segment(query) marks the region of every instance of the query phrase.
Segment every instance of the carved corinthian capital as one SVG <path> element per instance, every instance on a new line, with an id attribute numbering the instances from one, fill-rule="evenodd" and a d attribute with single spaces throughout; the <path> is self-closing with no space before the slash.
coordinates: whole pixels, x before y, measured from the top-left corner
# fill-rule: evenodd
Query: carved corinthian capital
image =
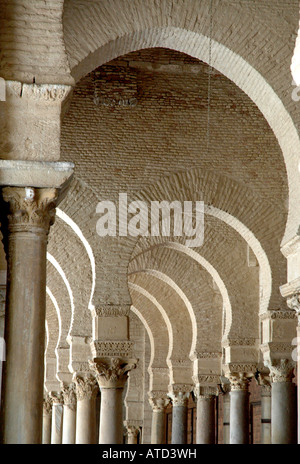
<path id="1" fill-rule="evenodd" d="M 63 396 L 61 392 L 58 392 L 52 391 L 48 393 L 51 400 L 52 405 L 55 404 L 63 404 Z"/>
<path id="2" fill-rule="evenodd" d="M 288 359 L 279 359 L 277 360 L 273 360 L 268 366 L 268 367 L 270 371 L 270 378 L 273 383 L 278 382 L 292 382 L 293 376 L 294 378 L 294 373 L 295 363 L 292 361 Z"/>
<path id="3" fill-rule="evenodd" d="M 172 401 L 173 407 L 182 406 L 186 406 L 190 394 L 192 390 L 192 385 L 182 384 L 176 384 L 169 387 L 169 391 L 168 395 L 171 399 Z"/>
<path id="4" fill-rule="evenodd" d="M 50 415 L 52 412 L 52 401 L 51 397 L 47 394 L 44 399 L 43 402 L 43 411 L 44 415 Z"/>
<path id="5" fill-rule="evenodd" d="M 169 403 L 170 399 L 165 392 L 161 391 L 152 391 L 148 393 L 149 398 L 149 402 L 154 412 L 163 412 Z"/>
<path id="6" fill-rule="evenodd" d="M 102 358 L 94 362 L 90 361 L 89 360 L 90 368 L 94 373 L 98 382 L 100 388 L 123 388 L 128 377 L 129 370 L 136 368 L 137 362 L 136 360 L 130 360 L 124 361 L 124 359 L 116 358 Z"/>
<path id="7" fill-rule="evenodd" d="M 41 229 L 42 232 L 48 234 L 50 226 L 54 223 L 56 202 L 58 197 L 58 189 L 44 188 L 5 187 L 2 190 L 3 201 L 7 204 L 7 216 L 6 221 L 8 229 L 11 232 L 31 230 Z"/>
<path id="8" fill-rule="evenodd" d="M 74 372 L 73 379 L 74 384 L 75 382 L 76 389 L 76 393 L 77 401 L 80 401 L 88 399 L 88 400 L 95 399 L 97 395 L 99 388 L 98 390 L 98 385 L 96 380 L 95 377 L 90 374 L 79 375 L 75 373 Z"/>
<path id="9" fill-rule="evenodd" d="M 232 373 L 228 375 L 228 378 L 230 382 L 231 390 L 232 391 L 248 391 L 250 379 L 246 374 L 242 372 L 237 372 L 239 373 Z"/>
<path id="10" fill-rule="evenodd" d="M 287 298 L 287 306 L 291 309 L 292 309 L 296 312 L 298 319 L 298 325 L 300 322 L 300 287 L 295 293 Z"/>
<path id="11" fill-rule="evenodd" d="M 64 403 L 66 406 L 67 404 L 70 409 L 75 410 L 76 400 L 76 387 L 75 383 L 72 383 L 68 385 L 63 383 L 61 385 L 61 389 L 64 401 Z"/>

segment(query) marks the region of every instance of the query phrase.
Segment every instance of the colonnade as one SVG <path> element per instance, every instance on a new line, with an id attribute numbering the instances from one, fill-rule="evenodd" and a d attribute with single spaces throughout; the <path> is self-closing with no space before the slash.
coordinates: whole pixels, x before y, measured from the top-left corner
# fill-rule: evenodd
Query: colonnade
<path id="1" fill-rule="evenodd" d="M 122 394 L 125 383 L 123 382 L 116 388 L 116 380 L 107 388 L 101 387 L 91 373 L 81 377 L 74 375 L 73 382 L 68 386 L 62 386 L 61 392 L 51 392 L 44 397 L 43 424 L 43 444 L 122 444 L 124 440 L 124 426 L 125 426 L 128 444 L 137 444 L 140 431 L 139 421 L 123 421 Z M 292 380 L 292 366 L 286 371 L 287 362 L 283 361 L 280 368 L 267 381 L 264 376 L 261 381 L 261 444 L 295 444 L 297 440 L 297 420 L 296 387 Z M 166 407 L 172 402 L 172 444 L 187 444 L 187 417 L 189 392 L 179 391 L 177 393 L 151 392 L 149 399 L 152 410 L 151 444 L 166 444 Z M 225 423 L 223 429 L 223 444 L 249 444 L 249 388 L 250 378 L 244 373 L 229 376 L 230 384 L 227 392 L 224 396 L 224 419 L 229 429 L 229 434 L 226 433 Z M 217 392 L 210 388 L 197 388 L 193 390 L 197 405 L 196 444 L 216 444 L 216 398 Z M 101 392 L 100 425 L 96 430 L 96 409 L 95 400 L 100 387 Z M 227 415 L 225 405 L 229 406 Z"/>
<path id="2" fill-rule="evenodd" d="M 24 163 L 12 161 L 10 167 L 19 174 L 18 186 L 6 186 L 2 188 L 2 210 L 1 225 L 4 237 L 3 241 L 7 258 L 7 275 L 5 323 L 6 361 L 3 365 L 3 379 L 1 397 L 1 443 L 89 443 L 118 444 L 123 443 L 123 392 L 130 370 L 135 367 L 135 361 L 126 356 L 110 355 L 109 351 L 94 350 L 94 355 L 83 372 L 73 372 L 73 386 L 63 384 L 60 392 L 51 393 L 51 421 L 49 398 L 43 410 L 44 388 L 44 359 L 46 292 L 46 258 L 48 234 L 55 217 L 55 209 L 65 194 L 73 171 L 71 163 L 48 163 L 46 173 L 44 163 L 40 171 L 39 163 L 30 162 L 38 174 L 38 182 L 29 187 L 28 170 Z M 271 402 L 264 395 L 262 411 L 265 417 L 262 436 L 265 442 L 280 443 L 295 443 L 297 439 L 297 406 L 293 374 L 295 363 L 288 358 L 271 360 L 268 365 L 271 390 Z M 172 440 L 174 444 L 186 443 L 186 420 L 188 396 L 194 387 L 190 385 L 188 389 L 174 388 L 160 396 L 155 394 L 150 399 L 153 410 L 151 441 L 156 444 L 163 442 L 165 408 L 169 400 L 173 404 Z M 248 443 L 249 437 L 249 377 L 246 371 L 231 372 L 229 367 L 230 399 L 229 414 L 230 444 Z M 194 391 L 197 398 L 197 443 L 215 443 L 214 395 Z M 124 326 L 125 341 L 113 343 L 113 349 L 129 346 L 130 342 L 126 340 L 128 319 L 121 307 L 121 322 Z M 96 392 L 101 389 L 100 429 L 96 431 Z M 128 423 L 128 441 L 133 444 L 138 438 L 138 428 Z M 291 308 L 298 310 L 299 297 L 290 301 Z M 105 317 L 99 308 L 98 318 Z M 271 439 L 267 438 L 270 428 L 271 415 Z M 30 182 L 34 178 L 31 171 Z"/>

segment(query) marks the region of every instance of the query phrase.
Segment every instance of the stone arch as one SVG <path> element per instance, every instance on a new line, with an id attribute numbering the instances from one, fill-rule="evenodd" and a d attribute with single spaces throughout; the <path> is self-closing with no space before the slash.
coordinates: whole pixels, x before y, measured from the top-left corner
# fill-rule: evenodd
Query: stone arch
<path id="1" fill-rule="evenodd" d="M 149 325 L 146 318 L 143 316 L 142 312 L 132 305 L 130 310 L 138 317 L 145 328 L 147 332 L 150 342 L 150 347 L 151 355 L 149 364 L 148 368 L 149 380 L 149 389 L 150 391 L 158 389 L 162 389 L 164 391 L 168 390 L 170 374 L 170 366 L 165 366 L 161 367 L 157 366 L 153 366 L 153 355 L 155 352 L 155 343 L 154 338 L 151 327 Z"/>
<path id="2" fill-rule="evenodd" d="M 133 276 L 139 273 L 143 273 L 146 275 L 154 276 L 154 277 L 163 282 L 168 286 L 172 288 L 184 303 L 187 309 L 191 323 L 192 332 L 190 353 L 189 354 L 190 359 L 194 358 L 194 353 L 196 349 L 197 337 L 197 324 L 194 311 L 192 306 L 188 298 L 174 280 L 173 280 L 167 275 L 157 270 L 153 269 L 144 269 L 137 272 L 133 271 L 128 274 L 129 280 L 131 276 Z"/>
<path id="3" fill-rule="evenodd" d="M 300 221 L 300 213 L 297 207 L 297 201 L 300 192 L 299 181 L 299 154 L 300 142 L 297 129 L 291 117 L 279 95 L 269 83 L 266 76 L 255 68 L 260 65 L 255 66 L 248 57 L 241 56 L 235 49 L 239 49 L 239 42 L 222 45 L 222 34 L 217 41 L 213 35 L 210 42 L 208 35 L 208 15 L 207 6 L 202 6 L 197 13 L 195 22 L 192 26 L 189 19 L 195 5 L 183 9 L 181 18 L 173 19 L 179 10 L 169 1 L 165 11 L 158 16 L 150 6 L 149 11 L 149 19 L 144 17 L 139 4 L 127 5 L 133 17 L 125 17 L 118 2 L 114 2 L 115 10 L 105 5 L 95 4 L 94 9 L 95 18 L 91 22 L 90 34 L 85 47 L 79 47 L 78 24 L 81 23 L 81 29 L 87 19 L 80 9 L 80 5 L 76 5 L 73 18 L 67 3 L 64 15 L 64 23 L 66 46 L 73 75 L 76 82 L 86 74 L 102 64 L 131 51 L 146 48 L 163 47 L 177 50 L 209 63 L 209 52 L 211 43 L 211 65 L 231 80 L 246 93 L 258 107 L 274 132 L 282 151 L 286 166 L 289 189 L 289 209 L 285 232 L 282 241 L 282 245 L 295 235 Z M 123 20 L 120 24 L 118 34 L 112 32 L 114 28 L 105 31 L 101 30 L 101 25 L 106 22 L 111 25 L 115 23 L 113 19 L 114 11 L 118 11 Z M 206 20 L 202 24 L 198 23 L 202 14 Z M 100 15 L 102 23 L 98 22 L 96 15 Z M 235 19 L 238 12 L 233 11 Z"/>
<path id="4" fill-rule="evenodd" d="M 140 254 L 130 262 L 128 273 L 130 277 L 134 273 L 157 273 L 169 277 L 166 281 L 170 280 L 185 296 L 193 312 L 193 333 L 197 335 L 196 345 L 191 349 L 190 357 L 194 360 L 199 353 L 217 352 L 221 353 L 221 346 L 223 319 L 223 303 L 222 298 L 211 275 L 194 260 L 184 253 L 179 253 L 170 248 L 166 247 L 162 244 Z"/>

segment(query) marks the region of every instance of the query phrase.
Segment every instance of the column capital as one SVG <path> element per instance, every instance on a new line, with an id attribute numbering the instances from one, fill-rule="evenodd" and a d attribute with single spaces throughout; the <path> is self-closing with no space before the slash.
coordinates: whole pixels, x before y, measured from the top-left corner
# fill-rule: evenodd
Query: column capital
<path id="1" fill-rule="evenodd" d="M 162 391 L 150 391 L 152 392 L 148 392 L 149 402 L 151 406 L 153 411 L 160 412 L 164 411 L 170 401 L 170 397 L 168 397 L 167 393 Z"/>
<path id="2" fill-rule="evenodd" d="M 295 290 L 295 291 L 292 295 L 288 296 L 286 300 L 287 302 L 287 306 L 291 309 L 295 311 L 298 318 L 298 325 L 300 322 L 300 286 L 299 288 Z"/>
<path id="3" fill-rule="evenodd" d="M 43 402 L 43 410 L 44 414 L 51 414 L 52 412 L 52 403 L 53 401 L 49 394 L 48 394 L 44 397 Z"/>
<path id="4" fill-rule="evenodd" d="M 270 371 L 270 378 L 272 382 L 272 383 L 281 382 L 292 382 L 294 375 L 295 362 L 288 359 L 276 359 L 271 361 L 268 365 L 268 367 Z"/>
<path id="5" fill-rule="evenodd" d="M 251 375 L 248 374 L 243 372 L 238 372 L 236 373 L 229 373 L 227 376 L 230 382 L 231 389 L 231 393 L 233 391 L 248 391 Z"/>
<path id="6" fill-rule="evenodd" d="M 88 399 L 88 400 L 97 398 L 96 397 L 98 392 L 98 386 L 97 381 L 93 375 L 88 373 L 80 375 L 75 372 L 73 375 L 73 381 L 75 385 L 76 389 L 76 395 L 77 401 L 80 401 Z"/>
<path id="7" fill-rule="evenodd" d="M 124 425 L 126 428 L 128 437 L 132 437 L 136 438 L 138 435 L 140 431 L 140 424 L 137 422 L 139 421 L 124 421 Z"/>
<path id="8" fill-rule="evenodd" d="M 58 190 L 54 188 L 15 187 L 2 187 L 2 196 L 5 203 L 7 203 L 8 208 L 7 215 L 7 227 L 10 232 L 25 231 L 30 231 L 40 229 L 46 234 L 48 234 L 50 226 L 54 223 L 56 206 L 58 197 Z"/>
<path id="9" fill-rule="evenodd" d="M 129 371 L 135 368 L 137 364 L 137 360 L 120 358 L 101 358 L 93 361 L 89 361 L 90 368 L 95 375 L 100 388 L 123 388 L 127 380 Z"/>
<path id="10" fill-rule="evenodd" d="M 62 382 L 61 385 L 61 390 L 64 402 L 64 404 L 69 406 L 70 409 L 75 410 L 76 402 L 76 386 L 74 382 L 70 383 L 71 384 L 66 384 Z"/>
<path id="11" fill-rule="evenodd" d="M 59 404 L 63 404 L 63 396 L 61 392 L 50 391 L 49 393 L 49 397 L 51 398 L 52 405 Z"/>
<path id="12" fill-rule="evenodd" d="M 193 388 L 192 385 L 184 384 L 174 384 L 176 385 L 171 385 L 169 388 L 168 396 L 171 398 L 173 406 L 185 406 L 187 403 L 190 394 Z"/>

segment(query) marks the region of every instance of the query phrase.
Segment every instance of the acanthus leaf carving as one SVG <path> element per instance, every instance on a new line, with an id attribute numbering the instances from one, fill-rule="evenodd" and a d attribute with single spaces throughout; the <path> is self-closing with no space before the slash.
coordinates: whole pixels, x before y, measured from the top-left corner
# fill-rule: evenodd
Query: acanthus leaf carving
<path id="1" fill-rule="evenodd" d="M 8 205 L 7 220 L 8 229 L 14 231 L 19 229 L 24 230 L 30 230 L 30 227 L 37 227 L 44 230 L 44 232 L 48 233 L 50 226 L 54 223 L 55 217 L 55 211 L 58 194 L 57 189 L 41 188 L 4 187 L 2 190 L 3 201 Z"/>
<path id="2" fill-rule="evenodd" d="M 76 393 L 77 401 L 81 401 L 87 399 L 91 400 L 96 398 L 99 388 L 98 390 L 98 385 L 96 380 L 94 376 L 90 374 L 84 374 L 80 375 L 74 372 L 73 377 L 73 382 L 75 383 L 76 387 Z"/>
<path id="3" fill-rule="evenodd" d="M 90 368 L 94 373 L 99 384 L 100 388 L 123 388 L 128 377 L 129 371 L 135 368 L 137 364 L 137 360 L 124 360 L 124 358 L 106 358 L 95 361 L 89 361 Z"/>
<path id="4" fill-rule="evenodd" d="M 268 367 L 270 371 L 270 376 L 271 380 L 273 383 L 278 382 L 292 382 L 294 375 L 295 362 L 288 359 L 274 359 L 276 360 L 272 360 L 272 362 L 268 363 Z"/>
<path id="5" fill-rule="evenodd" d="M 75 410 L 76 400 L 76 387 L 74 383 L 72 381 L 72 383 L 68 385 L 63 383 L 61 385 L 61 390 L 63 397 L 64 401 L 64 404 L 69 406 L 70 409 Z"/>

